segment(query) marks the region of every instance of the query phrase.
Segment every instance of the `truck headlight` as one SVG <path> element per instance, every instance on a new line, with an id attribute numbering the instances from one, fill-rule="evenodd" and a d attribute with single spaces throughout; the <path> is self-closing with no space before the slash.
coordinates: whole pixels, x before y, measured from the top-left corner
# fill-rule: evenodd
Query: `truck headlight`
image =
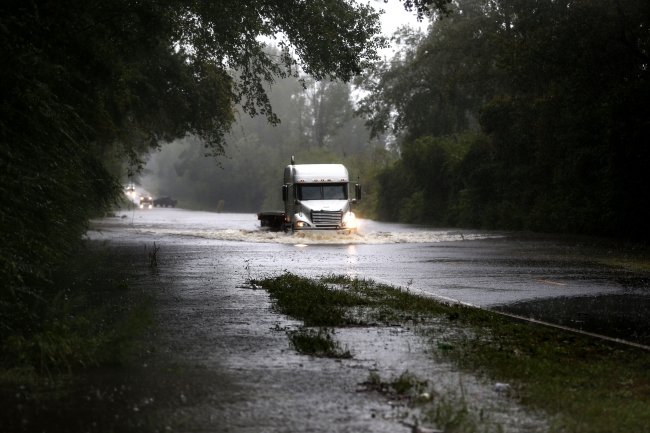
<path id="1" fill-rule="evenodd" d="M 307 223 L 302 221 L 298 221 L 296 224 L 297 227 L 309 227 L 311 226 Z"/>
<path id="2" fill-rule="evenodd" d="M 357 228 L 357 223 L 355 215 L 351 212 L 342 222 L 342 226 L 346 228 L 351 229 Z"/>

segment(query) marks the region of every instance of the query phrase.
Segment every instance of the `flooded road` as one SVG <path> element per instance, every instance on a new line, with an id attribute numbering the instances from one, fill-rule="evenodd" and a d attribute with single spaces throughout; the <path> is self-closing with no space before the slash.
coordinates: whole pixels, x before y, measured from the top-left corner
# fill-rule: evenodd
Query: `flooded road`
<path id="1" fill-rule="evenodd" d="M 389 381 L 408 373 L 427 381 L 441 419 L 430 427 L 457 426 L 448 431 L 515 432 L 547 432 L 552 419 L 521 405 L 517 395 L 496 391 L 495 383 L 478 372 L 460 370 L 425 339 L 423 331 L 415 322 L 384 326 L 336 328 L 335 337 L 353 356 L 349 359 L 332 359 L 301 355 L 290 346 L 287 331 L 297 329 L 302 323 L 272 311 L 268 292 L 247 286 L 248 279 L 290 272 L 306 276 L 342 274 L 399 285 L 421 294 L 435 295 L 648 344 L 650 339 L 646 317 L 650 308 L 648 274 L 602 264 L 603 246 L 591 247 L 584 239 L 466 230 L 445 230 L 361 220 L 359 233 L 351 235 L 320 233 L 293 235 L 261 230 L 254 214 L 221 214 L 157 208 L 130 212 L 92 222 L 89 249 L 109 249 L 108 256 L 122 267 L 132 291 L 155 295 L 154 327 L 147 331 L 130 361 L 118 367 L 102 366 L 79 373 L 63 393 L 45 382 L 39 385 L 18 384 L 0 389 L 0 425 L 10 432 L 409 432 L 422 414 L 407 404 L 363 386 L 373 374 Z M 155 242 L 158 267 L 149 268 L 149 256 Z"/>
<path id="2" fill-rule="evenodd" d="M 428 381 L 449 419 L 468 417 L 467 426 L 480 422 L 480 430 L 468 426 L 467 431 L 543 432 L 548 429 L 545 415 L 524 410 L 513 396 L 494 391 L 494 384 L 485 378 L 462 371 L 431 353 L 430 345 L 414 327 L 352 327 L 335 329 L 337 340 L 352 353 L 352 359 L 332 359 L 301 355 L 290 346 L 286 330 L 297 329 L 302 323 L 271 311 L 268 292 L 247 287 L 247 279 L 289 272 L 313 277 L 333 273 L 404 281 L 401 262 L 420 273 L 418 252 L 434 244 L 442 246 L 502 237 L 497 233 L 442 231 L 364 221 L 360 233 L 350 236 L 322 233 L 295 236 L 261 230 L 254 214 L 216 214 L 175 209 L 154 209 L 96 221 L 89 237 L 95 240 L 107 240 L 137 272 L 151 275 L 133 286 L 156 294 L 155 332 L 147 336 L 145 345 L 157 348 L 141 358 L 139 365 L 130 365 L 108 374 L 102 368 L 83 379 L 74 397 L 76 404 L 67 404 L 68 412 L 49 413 L 40 417 L 50 425 L 66 426 L 69 418 L 81 418 L 87 431 L 308 432 L 409 432 L 418 415 L 406 402 L 393 401 L 378 393 L 365 391 L 363 384 L 372 372 L 389 381 L 407 372 Z M 147 254 L 155 243 L 159 249 L 157 270 L 147 270 Z M 97 390 L 110 394 L 111 404 L 103 393 L 100 400 Z"/>
<path id="3" fill-rule="evenodd" d="M 307 276 L 343 274 L 399 285 L 421 293 L 442 296 L 464 302 L 645 344 L 650 344 L 650 326 L 646 319 L 650 310 L 650 275 L 604 264 L 600 259 L 607 252 L 587 245 L 585 240 L 565 237 L 468 230 L 439 230 L 417 226 L 360 220 L 359 233 L 348 235 L 317 232 L 292 235 L 261 229 L 254 214 L 222 214 L 158 208 L 151 210 L 126 213 L 98 223 L 104 233 L 90 232 L 90 237 L 96 239 L 129 239 L 140 242 L 158 241 L 163 259 L 166 245 L 178 243 L 215 247 L 215 259 L 242 275 L 256 277 L 288 271 Z"/>

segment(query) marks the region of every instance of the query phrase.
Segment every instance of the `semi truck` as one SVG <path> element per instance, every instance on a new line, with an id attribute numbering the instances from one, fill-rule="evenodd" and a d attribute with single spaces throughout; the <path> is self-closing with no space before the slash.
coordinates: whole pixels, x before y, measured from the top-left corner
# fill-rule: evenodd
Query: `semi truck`
<path id="1" fill-rule="evenodd" d="M 352 205 L 361 199 L 361 187 L 358 183 L 354 184 L 355 198 L 350 198 L 349 189 L 350 182 L 348 172 L 345 166 L 341 164 L 296 164 L 293 156 L 290 163 L 284 170 L 284 181 L 282 187 L 282 196 L 284 204 L 284 211 L 264 212 L 257 214 L 258 219 L 262 227 L 267 227 L 294 232 L 306 230 L 329 230 L 350 232 L 357 229 L 357 223 L 355 215 L 352 211 Z"/>

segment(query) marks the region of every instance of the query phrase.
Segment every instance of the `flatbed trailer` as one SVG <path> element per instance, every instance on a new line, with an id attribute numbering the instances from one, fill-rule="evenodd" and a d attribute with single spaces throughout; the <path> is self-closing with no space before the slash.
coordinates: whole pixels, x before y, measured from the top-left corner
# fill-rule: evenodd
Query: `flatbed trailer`
<path id="1" fill-rule="evenodd" d="M 269 211 L 265 212 L 261 212 L 257 214 L 257 217 L 260 222 L 261 227 L 268 227 L 272 229 L 279 230 L 283 229 L 283 226 L 285 222 L 285 213 L 280 211 Z"/>

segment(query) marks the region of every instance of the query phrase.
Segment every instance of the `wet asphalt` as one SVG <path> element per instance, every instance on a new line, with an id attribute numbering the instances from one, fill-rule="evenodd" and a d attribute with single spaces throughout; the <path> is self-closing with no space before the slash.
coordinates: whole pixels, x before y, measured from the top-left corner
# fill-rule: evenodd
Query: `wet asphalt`
<path id="1" fill-rule="evenodd" d="M 650 344 L 650 273 L 606 264 L 608 259 L 623 256 L 629 252 L 616 243 L 592 238 L 465 230 L 453 230 L 360 220 L 360 236 L 350 238 L 334 235 L 291 235 L 273 234 L 259 228 L 255 214 L 221 214 L 157 208 L 149 212 L 124 213 L 134 218 L 108 219 L 99 224 L 107 230 L 105 237 L 133 241 L 140 236 L 140 243 L 157 241 L 162 245 L 180 242 L 215 247 L 237 273 L 246 267 L 250 276 L 256 277 L 289 271 L 311 277 L 333 273 L 366 278 L 410 288 L 424 295 L 436 295 L 476 305 L 643 344 Z M 92 238 L 102 239 L 104 235 L 91 234 Z"/>

